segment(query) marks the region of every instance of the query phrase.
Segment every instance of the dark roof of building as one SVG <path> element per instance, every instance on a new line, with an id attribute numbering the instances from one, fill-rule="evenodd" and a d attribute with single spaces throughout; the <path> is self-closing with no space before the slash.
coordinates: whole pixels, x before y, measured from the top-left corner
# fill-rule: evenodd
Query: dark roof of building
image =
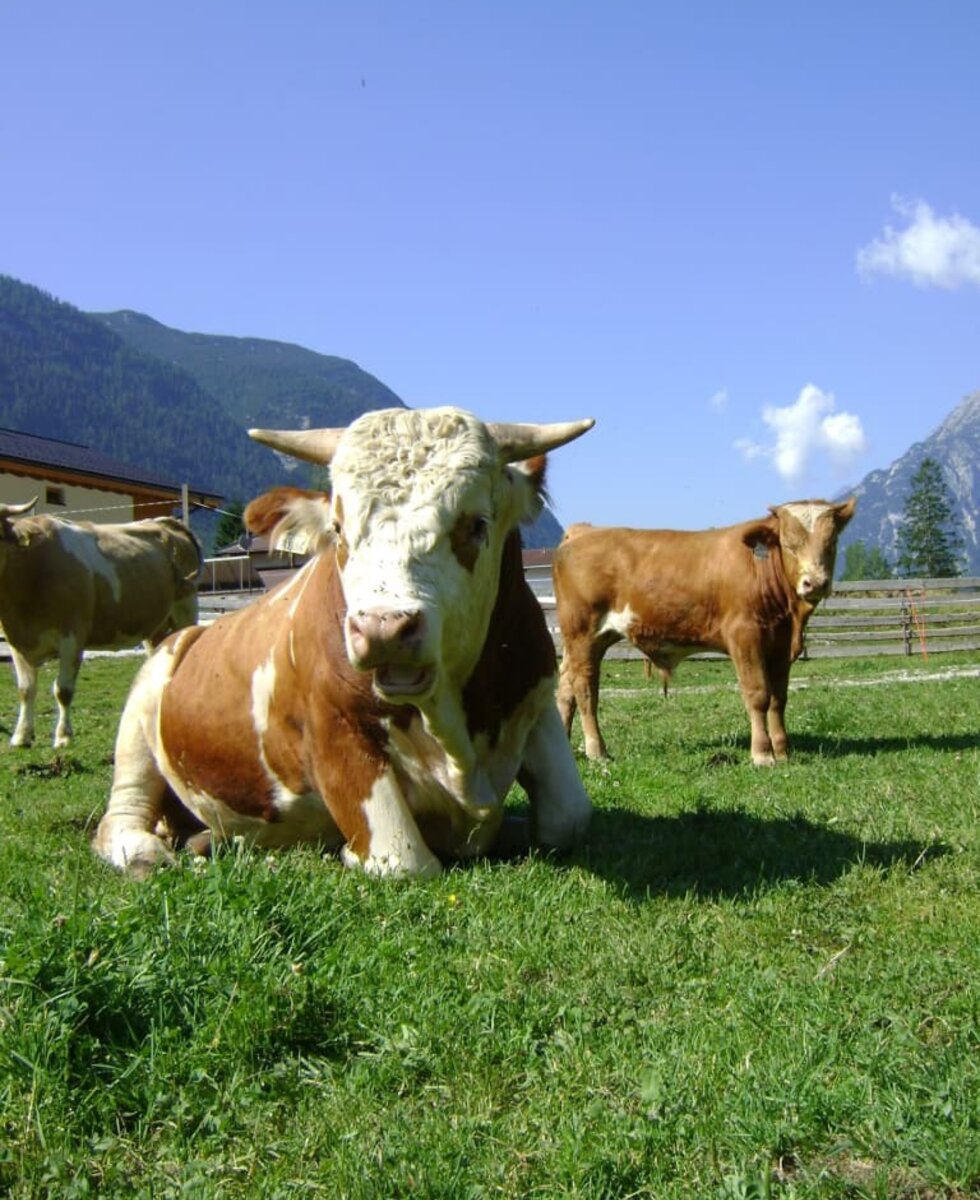
<path id="1" fill-rule="evenodd" d="M 182 485 L 151 469 L 125 463 L 82 445 L 7 429 L 0 427 L 0 458 L 31 465 L 70 471 L 100 479 L 159 489 L 179 494 Z M 191 490 L 196 496 L 220 500 L 220 494 L 191 486 Z"/>

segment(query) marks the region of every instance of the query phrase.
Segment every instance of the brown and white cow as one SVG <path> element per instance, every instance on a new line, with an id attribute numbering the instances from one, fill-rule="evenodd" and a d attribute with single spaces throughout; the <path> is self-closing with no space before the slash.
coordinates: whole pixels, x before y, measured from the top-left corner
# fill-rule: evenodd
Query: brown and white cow
<path id="1" fill-rule="evenodd" d="M 0 625 L 10 646 L 17 679 L 20 708 L 11 746 L 29 746 L 33 741 L 38 666 L 57 657 L 60 666 L 53 690 L 59 713 L 52 743 L 57 749 L 67 745 L 73 735 L 70 708 L 85 648 L 122 649 L 144 642 L 155 646 L 165 635 L 197 620 L 197 587 L 203 560 L 196 538 L 181 521 L 167 517 L 113 525 L 69 521 L 44 515 L 29 516 L 37 498 L 21 505 L 0 505 Z"/>
<path id="2" fill-rule="evenodd" d="M 581 715 L 587 757 L 595 759 L 609 756 L 597 720 L 601 660 L 609 646 L 625 637 L 661 671 L 665 683 L 678 663 L 691 654 L 708 650 L 724 652 L 733 660 L 751 725 L 752 762 L 767 766 L 788 756 L 784 716 L 790 668 L 802 650 L 804 628 L 817 603 L 831 592 L 838 535 L 854 514 L 856 500 L 844 502 L 798 501 L 771 508 L 769 517 L 723 528 L 695 532 L 575 526 L 556 551 L 553 566 L 555 594 L 564 647 L 558 694 L 559 711 L 568 734 L 577 706 Z"/>
<path id="3" fill-rule="evenodd" d="M 237 837 L 262 848 L 310 841 L 341 850 L 343 863 L 376 875 L 437 873 L 442 861 L 489 851 L 501 829 L 504 799 L 515 777 L 528 794 L 533 838 L 543 847 L 565 847 L 585 829 L 592 811 L 554 704 L 555 654 L 542 611 L 523 577 L 518 524 L 540 511 L 546 452 L 586 432 L 593 420 L 554 425 L 486 425 L 459 408 L 368 412 L 345 429 L 296 432 L 251 431 L 254 437 L 278 449 L 331 467 L 332 495 L 280 488 L 253 502 L 245 513 L 253 532 L 269 531 L 275 544 L 315 554 L 295 576 L 245 609 L 169 639 L 143 667 L 127 702 L 118 734 L 114 783 L 94 848 L 111 863 L 139 874 L 172 853 L 155 828 L 161 815 L 200 822 L 189 848 L 203 852 L 213 843 Z"/>

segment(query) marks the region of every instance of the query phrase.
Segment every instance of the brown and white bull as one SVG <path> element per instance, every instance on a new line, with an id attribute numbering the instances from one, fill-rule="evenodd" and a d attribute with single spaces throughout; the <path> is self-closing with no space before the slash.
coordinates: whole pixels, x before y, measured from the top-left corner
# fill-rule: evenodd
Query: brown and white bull
<path id="1" fill-rule="evenodd" d="M 19 715 L 10 745 L 23 748 L 33 742 L 38 666 L 56 657 L 60 663 L 53 691 L 59 713 L 52 743 L 59 749 L 69 744 L 73 733 L 70 710 L 84 649 L 126 649 L 142 642 L 156 646 L 167 633 L 197 621 L 197 588 L 203 560 L 196 538 L 182 522 L 169 517 L 112 525 L 73 522 L 44 515 L 29 516 L 37 498 L 21 505 L 0 505 L 0 622 L 12 653 L 19 695 Z"/>
<path id="2" fill-rule="evenodd" d="M 842 503 L 800 501 L 771 508 L 769 517 L 723 528 L 695 532 L 573 526 L 555 553 L 553 568 L 556 601 L 564 648 L 558 692 L 559 712 L 569 735 L 576 707 L 580 712 L 588 758 L 608 757 L 597 716 L 601 661 L 607 649 L 622 638 L 631 641 L 661 672 L 665 683 L 680 660 L 699 651 L 720 651 L 732 658 L 751 723 L 752 762 L 763 766 L 787 758 L 788 744 L 784 721 L 790 667 L 802 650 L 804 628 L 817 603 L 831 592 L 838 535 L 854 514 L 855 499 Z"/>
<path id="3" fill-rule="evenodd" d="M 140 875 L 172 851 L 156 827 L 161 816 L 202 830 L 188 841 L 198 853 L 233 837 L 264 848 L 309 841 L 340 850 L 343 863 L 379 875 L 437 873 L 442 860 L 472 856 L 491 850 L 502 824 L 504 799 L 515 777 L 528 794 L 533 838 L 542 847 L 564 848 L 584 831 L 592 811 L 554 704 L 555 654 L 540 607 L 523 578 L 518 525 L 540 510 L 546 453 L 587 431 L 592 420 L 556 425 L 487 425 L 460 409 L 369 412 L 345 429 L 296 432 L 251 431 L 259 441 L 331 468 L 332 496 L 280 488 L 252 502 L 245 517 L 253 532 L 269 531 L 275 544 L 315 554 L 294 577 L 243 610 L 169 639 L 141 670 L 124 710 L 117 740 L 115 779 L 94 847 L 109 862 Z"/>

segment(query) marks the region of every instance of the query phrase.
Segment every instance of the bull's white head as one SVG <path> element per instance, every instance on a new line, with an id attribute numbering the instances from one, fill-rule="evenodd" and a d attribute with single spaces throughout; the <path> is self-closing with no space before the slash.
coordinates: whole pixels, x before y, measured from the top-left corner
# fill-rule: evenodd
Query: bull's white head
<path id="1" fill-rule="evenodd" d="M 844 502 L 835 504 L 824 501 L 797 501 L 769 508 L 779 523 L 779 541 L 784 565 L 791 585 L 802 600 L 815 605 L 829 594 L 833 579 L 838 537 L 853 515 L 856 507 L 856 497 Z"/>
<path id="2" fill-rule="evenodd" d="M 448 407 L 428 410 L 391 409 L 364 414 L 346 429 L 287 431 L 249 430 L 252 437 L 285 453 L 331 467 L 330 509 L 317 505 L 320 523 L 328 519 L 347 608 L 344 632 L 348 659 L 357 669 L 373 672 L 374 690 L 385 701 L 423 706 L 436 693 L 459 690 L 472 673 L 482 650 L 497 595 L 504 542 L 513 527 L 541 511 L 545 453 L 587 432 L 593 419 L 554 425 L 487 425 L 463 410 Z"/>

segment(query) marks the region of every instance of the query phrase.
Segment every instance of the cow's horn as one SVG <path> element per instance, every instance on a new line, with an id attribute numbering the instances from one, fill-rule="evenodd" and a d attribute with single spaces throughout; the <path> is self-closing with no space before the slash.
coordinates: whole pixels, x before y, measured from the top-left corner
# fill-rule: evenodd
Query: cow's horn
<path id="1" fill-rule="evenodd" d="M 36 496 L 29 501 L 18 505 L 0 505 L 0 517 L 17 517 L 29 512 L 34 508 L 38 501 L 38 496 Z"/>
<path id="2" fill-rule="evenodd" d="M 297 458 L 321 464 L 327 464 L 332 460 L 344 429 L 326 428 L 296 431 L 282 430 L 249 429 L 248 433 L 251 438 L 268 446 Z"/>
<path id="3" fill-rule="evenodd" d="M 487 423 L 487 429 L 499 445 L 503 460 L 509 462 L 524 460 L 550 451 L 573 440 L 588 431 L 595 423 L 594 417 L 577 421 L 548 424 L 525 424 Z"/>

